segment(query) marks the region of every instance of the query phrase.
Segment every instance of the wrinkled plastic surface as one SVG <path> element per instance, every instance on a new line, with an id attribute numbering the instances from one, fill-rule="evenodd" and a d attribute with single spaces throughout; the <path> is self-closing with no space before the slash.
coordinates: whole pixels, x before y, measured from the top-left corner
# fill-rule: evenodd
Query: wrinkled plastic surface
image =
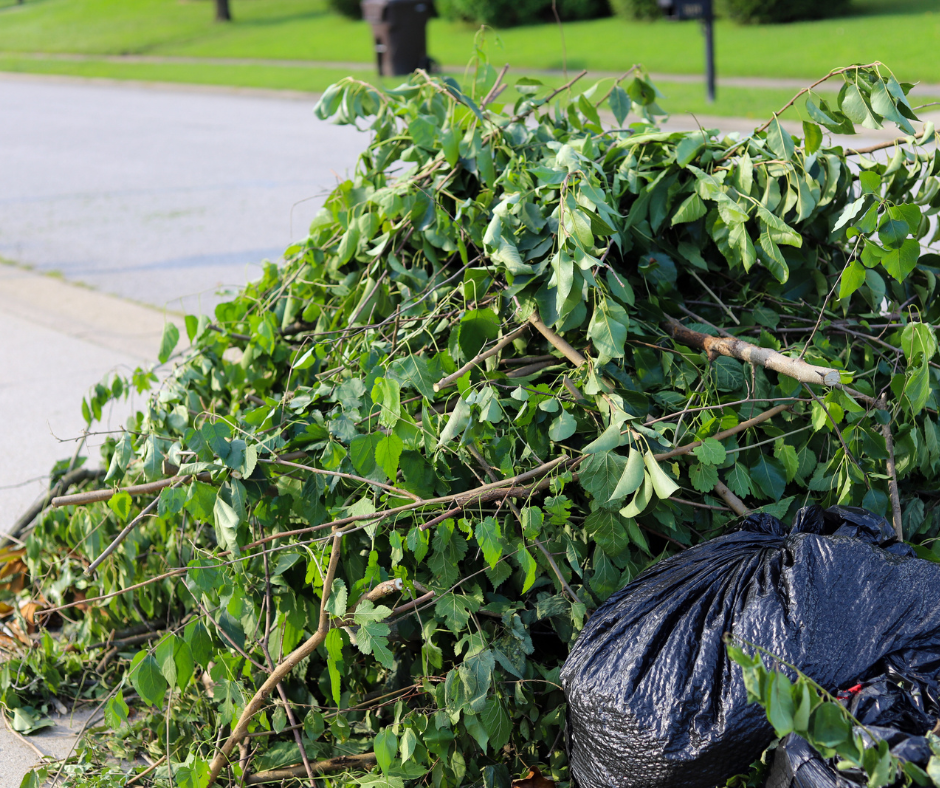
<path id="1" fill-rule="evenodd" d="M 748 704 L 741 670 L 728 660 L 722 637 L 726 631 L 764 647 L 793 664 L 832 692 L 860 680 L 885 659 L 935 680 L 940 669 L 940 566 L 914 557 L 912 549 L 896 541 L 885 519 L 859 508 L 809 506 L 799 511 L 789 534 L 778 519 L 764 514 L 744 518 L 741 530 L 695 547 L 657 564 L 610 598 L 591 617 L 560 673 L 568 702 L 568 732 L 571 773 L 580 788 L 710 788 L 745 770 L 775 738 L 761 706 Z"/>
<path id="2" fill-rule="evenodd" d="M 871 740 L 870 734 L 879 740 L 887 741 L 894 756 L 925 768 L 932 754 L 925 735 L 936 724 L 938 713 L 937 685 L 930 680 L 902 675 L 890 668 L 888 672 L 838 695 L 849 711 L 866 728 L 856 730 L 869 745 Z M 837 771 L 836 759 L 825 760 L 801 737 L 791 734 L 782 739 L 774 754 L 773 765 L 764 788 L 856 788 L 867 785 L 867 778 L 857 770 Z"/>

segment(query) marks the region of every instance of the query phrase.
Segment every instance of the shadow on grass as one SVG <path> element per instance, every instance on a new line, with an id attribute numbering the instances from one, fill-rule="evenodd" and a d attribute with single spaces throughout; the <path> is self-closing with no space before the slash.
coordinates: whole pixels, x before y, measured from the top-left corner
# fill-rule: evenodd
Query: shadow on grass
<path id="1" fill-rule="evenodd" d="M 849 13 L 844 16 L 850 17 L 857 16 L 875 16 L 920 15 L 937 12 L 940 8 L 935 0 L 853 0 Z"/>

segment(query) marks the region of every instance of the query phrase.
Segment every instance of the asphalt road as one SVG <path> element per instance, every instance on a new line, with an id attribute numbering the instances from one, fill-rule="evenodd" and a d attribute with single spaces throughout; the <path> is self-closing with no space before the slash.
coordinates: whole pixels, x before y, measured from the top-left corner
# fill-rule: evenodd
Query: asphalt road
<path id="1" fill-rule="evenodd" d="M 0 76 L 0 257 L 131 299 L 186 312 L 212 307 L 219 286 L 240 285 L 259 274 L 262 259 L 276 260 L 291 241 L 302 238 L 323 197 L 352 167 L 368 139 L 351 127 L 339 127 L 314 118 L 312 97 L 269 97 L 222 92 Z"/>

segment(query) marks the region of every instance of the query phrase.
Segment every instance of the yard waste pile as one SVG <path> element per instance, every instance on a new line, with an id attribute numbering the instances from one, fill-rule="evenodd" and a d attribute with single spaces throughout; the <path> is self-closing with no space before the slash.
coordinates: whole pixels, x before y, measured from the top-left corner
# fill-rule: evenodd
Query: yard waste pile
<path id="1" fill-rule="evenodd" d="M 839 698 L 859 722 L 858 733 L 869 740 L 876 739 L 887 741 L 894 757 L 926 769 L 934 754 L 925 733 L 936 732 L 940 710 L 937 681 L 921 676 L 914 678 L 892 670 L 839 693 Z M 764 788 L 850 788 L 868 784 L 864 774 L 856 769 L 837 769 L 837 758 L 825 759 L 797 734 L 789 734 L 778 744 L 773 757 L 773 765 Z"/>
<path id="2" fill-rule="evenodd" d="M 865 542 L 868 526 L 837 513 L 858 535 L 782 534 L 769 516 L 789 520 L 807 499 L 825 506 L 861 506 L 889 520 L 891 532 L 934 559 L 940 467 L 936 324 L 940 259 L 930 251 L 931 218 L 940 204 L 935 131 L 915 119 L 904 84 L 878 62 L 835 70 L 836 98 L 801 92 L 810 118 L 797 138 L 775 116 L 744 138 L 705 129 L 671 133 L 658 128 L 661 96 L 641 69 L 582 88 L 582 74 L 557 89 L 495 71 L 480 54 L 462 81 L 420 73 L 390 91 L 347 78 L 324 93 L 317 115 L 370 129 L 370 141 L 354 172 L 331 193 L 304 238 L 208 316 L 186 316 L 185 335 L 168 325 L 158 356 L 170 369 L 109 376 L 82 402 L 90 443 L 100 442 L 102 471 L 78 452 L 53 469 L 54 500 L 18 534 L 25 544 L 6 549 L 0 612 L 10 655 L 0 670 L 0 701 L 22 733 L 35 728 L 58 702 L 104 714 L 65 767 L 71 785 L 119 786 L 128 780 L 115 763 L 142 755 L 155 763 L 134 785 L 231 786 L 326 779 L 336 785 L 512 788 L 513 777 L 539 773 L 539 788 L 570 782 L 560 670 L 591 613 L 645 570 L 667 578 L 675 561 L 723 550 L 735 560 L 698 568 L 701 578 L 762 565 L 752 546 L 762 543 L 768 556 L 804 551 L 781 577 L 795 577 L 822 545 L 894 578 L 934 568 Z M 797 633 L 824 678 L 835 681 L 871 664 L 935 614 L 915 607 L 858 627 L 836 661 L 825 650 L 837 637 L 823 627 Z M 667 689 L 737 704 L 735 668 L 714 662 L 708 685 L 662 684 Z M 755 720 L 728 763 L 742 768 L 768 739 L 765 726 L 742 705 L 740 718 Z M 902 137 L 870 148 L 845 146 L 856 126 L 897 128 Z M 113 403 L 134 393 L 141 405 L 123 426 L 108 422 Z M 725 623 L 705 613 L 699 630 L 714 644 Z M 832 592 L 867 620 L 847 591 L 862 580 L 845 575 L 846 588 Z M 721 535 L 750 512 L 755 530 Z M 864 634 L 887 629 L 896 624 L 885 643 Z M 702 708 L 702 732 L 718 709 Z M 755 588 L 773 602 L 776 584 Z M 663 759 L 642 766 L 653 776 Z"/>
<path id="3" fill-rule="evenodd" d="M 809 506 L 798 511 L 789 534 L 776 517 L 755 514 L 744 519 L 741 530 L 699 545 L 654 566 L 613 596 L 591 616 L 560 674 L 568 703 L 569 760 L 578 785 L 617 788 L 710 788 L 747 769 L 776 737 L 760 706 L 749 704 L 743 675 L 726 657 L 725 632 L 740 641 L 757 644 L 833 692 L 883 671 L 885 665 L 923 675 L 935 683 L 940 676 L 940 565 L 917 558 L 910 547 L 898 541 L 885 519 L 856 508 Z"/>

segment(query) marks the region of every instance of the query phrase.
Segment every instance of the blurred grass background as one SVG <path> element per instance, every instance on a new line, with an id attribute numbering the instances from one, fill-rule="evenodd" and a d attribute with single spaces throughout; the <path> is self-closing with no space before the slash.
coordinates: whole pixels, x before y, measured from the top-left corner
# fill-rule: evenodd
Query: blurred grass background
<path id="1" fill-rule="evenodd" d="M 317 92 L 348 73 L 377 83 L 369 25 L 331 13 L 324 0 L 232 0 L 233 23 L 216 24 L 212 0 L 28 0 L 20 6 L 13 0 L 0 0 L 0 70 L 7 71 L 293 90 Z M 936 0 L 854 0 L 852 16 L 783 25 L 741 26 L 722 19 L 715 22 L 718 77 L 796 78 L 810 82 L 838 66 L 881 59 L 903 81 L 940 82 L 940 2 Z M 702 74 L 704 57 L 702 37 L 698 22 L 633 22 L 613 17 L 564 24 L 568 71 L 623 72 L 636 62 L 663 74 Z M 721 86 L 717 103 L 707 105 L 702 84 L 657 80 L 669 111 L 762 118 L 782 106 L 795 91 L 790 86 Z M 561 34 L 554 23 L 491 32 L 487 35 L 489 60 L 497 66 L 510 62 L 516 74 L 563 68 Z M 447 70 L 459 70 L 472 54 L 476 28 L 435 18 L 428 28 L 429 53 Z M 194 57 L 195 62 L 115 62 L 102 56 Z M 299 62 L 279 64 L 198 62 L 202 59 L 250 59 Z M 546 75 L 547 84 L 561 84 L 560 75 Z M 69 54 L 86 56 L 80 60 L 55 57 Z M 925 91 L 918 101 L 932 100 Z"/>

